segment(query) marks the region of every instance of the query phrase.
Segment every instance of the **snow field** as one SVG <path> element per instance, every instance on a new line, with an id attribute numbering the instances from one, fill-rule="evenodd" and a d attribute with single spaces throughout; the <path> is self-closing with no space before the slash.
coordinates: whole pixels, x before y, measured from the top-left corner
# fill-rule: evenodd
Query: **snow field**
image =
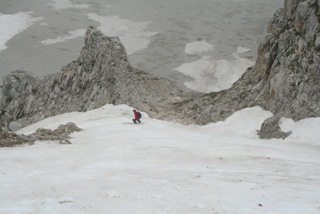
<path id="1" fill-rule="evenodd" d="M 319 147 L 319 139 L 306 143 L 300 140 L 305 136 L 313 133 L 299 133 L 299 140 L 260 140 L 253 133 L 270 114 L 257 107 L 244 110 L 236 113 L 223 122 L 202 127 L 193 125 L 189 126 L 151 119 L 143 112 L 142 125 L 122 124 L 132 120 L 132 108 L 123 105 L 119 106 L 107 105 L 99 109 L 83 113 L 74 112 L 46 119 L 19 131 L 25 134 L 31 133 L 39 127 L 53 129 L 72 120 L 84 131 L 72 133 L 71 145 L 61 145 L 54 142 L 38 142 L 34 145 L 0 149 L 0 160 L 1 164 L 0 179 L 2 186 L 0 190 L 0 213 L 210 213 L 318 213 L 320 196 Z M 289 125 L 282 122 L 295 134 L 295 128 L 306 125 L 297 123 Z M 310 120 L 309 125 L 319 125 L 319 120 Z M 248 124 L 244 118 L 248 119 Z"/>

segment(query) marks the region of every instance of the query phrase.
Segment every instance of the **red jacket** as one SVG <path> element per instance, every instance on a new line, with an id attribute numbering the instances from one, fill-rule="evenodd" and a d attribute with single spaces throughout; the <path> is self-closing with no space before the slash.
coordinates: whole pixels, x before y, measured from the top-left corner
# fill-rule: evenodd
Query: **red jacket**
<path id="1" fill-rule="evenodd" d="M 138 114 L 138 112 L 136 111 L 134 111 L 134 119 L 137 120 L 139 119 Z"/>

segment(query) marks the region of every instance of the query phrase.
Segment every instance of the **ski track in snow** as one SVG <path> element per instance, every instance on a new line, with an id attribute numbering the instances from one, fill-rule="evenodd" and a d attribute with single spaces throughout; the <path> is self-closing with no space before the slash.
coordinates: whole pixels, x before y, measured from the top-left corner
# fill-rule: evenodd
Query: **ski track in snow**
<path id="1" fill-rule="evenodd" d="M 319 118 L 293 123 L 283 118 L 281 127 L 293 131 L 295 138 L 283 140 L 259 140 L 253 130 L 258 129 L 264 119 L 270 117 L 271 113 L 264 111 L 259 107 L 249 108 L 236 113 L 223 122 L 205 126 L 185 125 L 151 119 L 143 112 L 142 125 L 128 126 L 122 123 L 132 121 L 132 108 L 124 105 L 117 106 L 107 105 L 99 109 L 83 113 L 73 112 L 49 118 L 20 130 L 19 133 L 29 134 L 40 127 L 53 129 L 70 121 L 74 122 L 84 131 L 72 133 L 71 145 L 60 145 L 54 142 L 36 142 L 34 145 L 0 149 L 0 160 L 1 164 L 0 179 L 2 186 L 0 190 L 0 213 L 152 213 L 306 213 L 319 213 L 320 190 L 319 151 Z M 301 139 L 308 135 L 314 135 L 305 142 Z M 300 128 L 304 127 L 304 132 L 296 132 Z M 308 125 L 317 127 L 308 129 Z"/>

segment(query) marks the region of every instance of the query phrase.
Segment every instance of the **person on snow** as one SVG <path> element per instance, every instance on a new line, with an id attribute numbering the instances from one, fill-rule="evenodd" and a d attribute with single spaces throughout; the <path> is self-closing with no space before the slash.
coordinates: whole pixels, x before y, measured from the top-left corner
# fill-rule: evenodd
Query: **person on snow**
<path id="1" fill-rule="evenodd" d="M 134 123 L 138 123 L 137 122 L 141 123 L 140 119 L 141 117 L 141 113 L 135 110 L 133 110 L 134 114 L 134 119 L 132 119 Z"/>

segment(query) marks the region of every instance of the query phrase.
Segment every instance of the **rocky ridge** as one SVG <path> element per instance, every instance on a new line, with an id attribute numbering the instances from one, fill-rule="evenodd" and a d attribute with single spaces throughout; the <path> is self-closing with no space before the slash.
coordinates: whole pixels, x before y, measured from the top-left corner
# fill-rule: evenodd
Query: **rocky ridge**
<path id="1" fill-rule="evenodd" d="M 205 124 L 222 120 L 229 116 L 234 112 L 246 107 L 259 106 L 274 113 L 274 118 L 266 120 L 259 133 L 261 137 L 268 138 L 280 136 L 277 128 L 280 117 L 287 117 L 296 120 L 311 117 L 320 117 L 320 28 L 319 24 L 320 16 L 319 10 L 320 6 L 320 0 L 284 0 L 284 8 L 277 10 L 268 27 L 268 34 L 265 39 L 259 47 L 257 60 L 255 65 L 247 70 L 243 75 L 230 89 L 216 93 L 207 94 L 179 105 L 174 109 L 187 117 L 191 117 L 199 124 Z M 283 133 L 282 137 L 288 134 Z"/>
<path id="2" fill-rule="evenodd" d="M 247 70 L 243 75 L 230 89 L 219 92 L 204 94 L 187 94 L 182 92 L 167 79 L 159 78 L 134 68 L 129 64 L 125 50 L 118 38 L 104 36 L 100 31 L 93 27 L 89 27 L 86 33 L 84 46 L 78 59 L 63 67 L 61 72 L 48 76 L 41 80 L 24 72 L 15 72 L 5 77 L 3 85 L 3 96 L 0 102 L 1 124 L 12 130 L 50 116 L 72 111 L 85 111 L 99 107 L 107 103 L 120 104 L 127 104 L 146 112 L 153 117 L 162 118 L 188 123 L 205 124 L 222 120 L 241 109 L 258 105 L 274 113 L 273 117 L 266 120 L 259 132 L 261 138 L 285 138 L 289 133 L 282 133 L 278 126 L 279 118 L 287 117 L 299 120 L 304 118 L 320 116 L 320 60 L 320 38 L 319 15 L 320 0 L 284 0 L 284 7 L 276 12 L 268 27 L 268 35 L 259 47 L 257 60 L 255 65 Z"/>
<path id="3" fill-rule="evenodd" d="M 182 100 L 184 95 L 176 86 L 168 80 L 163 78 L 159 78 L 140 70 L 133 68 L 128 62 L 126 52 L 118 37 L 108 37 L 104 35 L 97 29 L 93 27 L 88 27 L 85 37 L 85 44 L 78 59 L 70 63 L 62 68 L 61 72 L 46 76 L 43 80 L 22 71 L 15 71 L 5 77 L 3 83 L 3 96 L 0 103 L 1 124 L 11 130 L 16 130 L 26 125 L 40 120 L 47 117 L 73 111 L 86 111 L 100 107 L 107 103 L 118 104 L 126 104 L 147 112 L 152 116 L 157 116 L 173 102 Z"/>

